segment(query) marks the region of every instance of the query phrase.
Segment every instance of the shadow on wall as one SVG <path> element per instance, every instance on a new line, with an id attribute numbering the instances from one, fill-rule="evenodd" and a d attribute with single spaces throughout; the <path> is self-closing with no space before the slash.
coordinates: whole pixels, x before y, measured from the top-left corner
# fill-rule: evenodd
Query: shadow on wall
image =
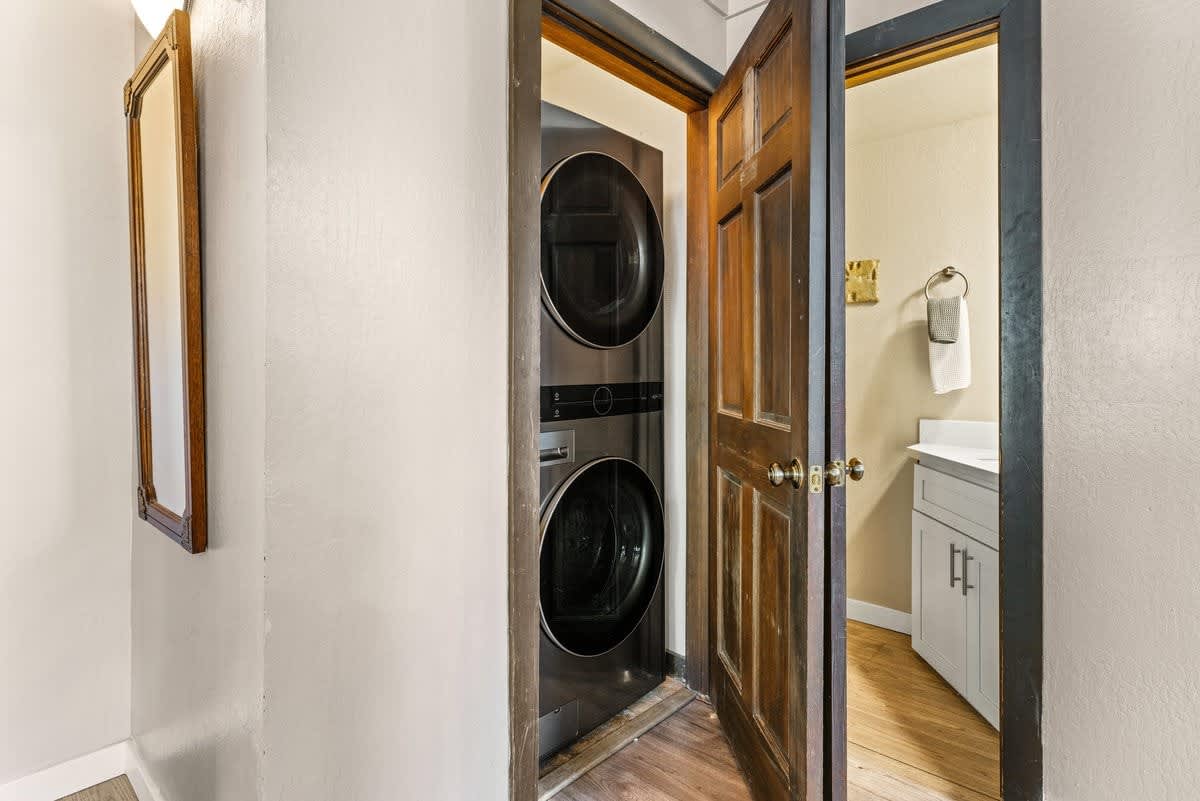
<path id="1" fill-rule="evenodd" d="M 911 516 L 914 461 L 905 449 L 918 441 L 919 419 L 995 419 L 979 416 L 979 402 L 965 391 L 934 396 L 928 373 L 928 341 L 923 290 L 917 289 L 889 314 L 871 324 L 875 331 L 886 332 L 859 363 L 849 405 L 848 452 L 863 458 L 870 467 L 869 480 L 855 487 L 848 504 L 848 552 L 849 594 L 852 598 L 902 611 L 911 610 Z M 853 327 L 869 307 L 848 306 L 848 325 Z"/>

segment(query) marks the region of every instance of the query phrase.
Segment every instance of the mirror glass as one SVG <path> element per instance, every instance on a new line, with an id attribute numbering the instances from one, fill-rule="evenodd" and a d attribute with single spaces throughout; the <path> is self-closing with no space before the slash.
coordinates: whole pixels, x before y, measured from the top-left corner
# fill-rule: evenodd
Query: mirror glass
<path id="1" fill-rule="evenodd" d="M 143 96 L 140 122 L 141 170 L 144 221 L 146 329 L 152 456 L 152 482 L 158 504 L 182 517 L 186 507 L 186 402 L 183 359 L 184 347 L 179 178 L 177 168 L 177 139 L 174 88 L 174 62 L 169 60 L 149 84 Z"/>

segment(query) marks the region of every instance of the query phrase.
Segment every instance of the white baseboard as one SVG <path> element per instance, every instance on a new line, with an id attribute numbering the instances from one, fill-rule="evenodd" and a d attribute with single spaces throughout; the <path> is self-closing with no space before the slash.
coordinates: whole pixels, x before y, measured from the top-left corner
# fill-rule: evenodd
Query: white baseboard
<path id="1" fill-rule="evenodd" d="M 126 742 L 127 748 L 126 773 L 139 801 L 166 801 L 164 794 L 153 780 L 146 766 L 140 751 L 134 741 L 130 740 Z"/>
<path id="2" fill-rule="evenodd" d="M 165 801 L 155 785 L 149 778 L 136 748 L 131 741 L 124 741 L 21 778 L 0 786 L 0 801 L 54 801 L 124 774 L 128 776 L 139 801 Z"/>
<path id="3" fill-rule="evenodd" d="M 901 633 L 912 635 L 911 614 L 886 607 L 848 598 L 847 603 L 847 618 Z"/>

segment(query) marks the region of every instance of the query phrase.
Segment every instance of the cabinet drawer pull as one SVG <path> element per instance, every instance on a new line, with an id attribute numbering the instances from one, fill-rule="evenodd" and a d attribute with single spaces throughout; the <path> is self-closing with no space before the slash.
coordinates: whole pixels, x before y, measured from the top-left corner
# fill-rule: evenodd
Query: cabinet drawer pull
<path id="1" fill-rule="evenodd" d="M 968 549 L 964 548 L 961 552 L 962 556 L 962 596 L 967 597 L 969 590 L 977 587 L 968 583 L 969 570 L 968 563 L 976 558 L 968 555 Z"/>
<path id="2" fill-rule="evenodd" d="M 957 556 L 961 553 L 965 554 L 965 549 L 960 551 L 954 543 L 950 543 L 950 587 L 954 588 L 960 579 L 955 574 Z"/>

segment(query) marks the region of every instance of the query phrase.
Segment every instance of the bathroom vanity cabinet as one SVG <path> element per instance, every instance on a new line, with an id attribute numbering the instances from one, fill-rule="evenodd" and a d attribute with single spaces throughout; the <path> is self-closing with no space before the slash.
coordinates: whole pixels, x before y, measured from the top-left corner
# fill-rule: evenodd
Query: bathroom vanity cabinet
<path id="1" fill-rule="evenodd" d="M 912 647 L 996 728 L 999 721 L 999 601 L 998 460 L 988 459 L 991 449 L 923 443 L 910 448 L 921 460 L 914 468 L 912 527 Z"/>

